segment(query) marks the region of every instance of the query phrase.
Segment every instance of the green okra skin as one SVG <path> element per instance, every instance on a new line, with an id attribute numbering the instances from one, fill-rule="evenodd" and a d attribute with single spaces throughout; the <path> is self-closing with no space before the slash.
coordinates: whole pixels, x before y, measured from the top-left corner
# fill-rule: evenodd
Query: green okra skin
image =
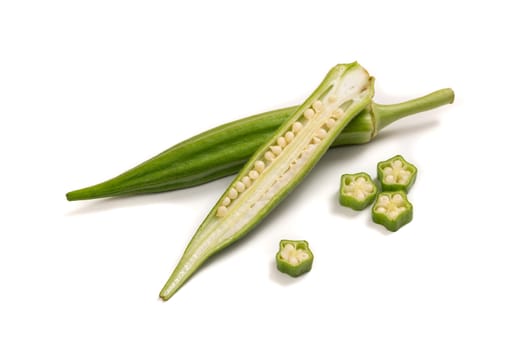
<path id="1" fill-rule="evenodd" d="M 278 270 L 293 277 L 297 277 L 310 271 L 312 268 L 314 257 L 307 241 L 303 240 L 281 240 L 279 246 L 279 250 L 276 255 L 276 265 Z"/>
<path id="2" fill-rule="evenodd" d="M 73 191 L 66 194 L 69 201 L 138 194 L 161 192 L 180 189 L 198 185 L 226 176 L 237 173 L 260 145 L 264 144 L 279 127 L 299 106 L 293 106 L 256 115 L 218 126 L 175 145 L 163 152 L 114 178 L 96 185 Z M 399 104 L 387 105 L 372 103 L 358 114 L 343 130 L 332 144 L 332 147 L 367 143 L 373 139 L 382 128 L 406 116 L 428 110 L 453 102 L 454 94 L 451 89 L 442 89 L 425 96 Z"/>
<path id="3" fill-rule="evenodd" d="M 316 164 L 345 126 L 362 110 L 370 104 L 373 94 L 373 79 L 358 63 L 336 65 L 332 68 L 320 85 L 312 94 L 277 130 L 270 139 L 257 150 L 241 170 L 203 222 L 188 245 L 173 272 L 159 294 L 161 299 L 168 300 L 209 257 L 243 237 L 287 196 L 303 179 Z"/>

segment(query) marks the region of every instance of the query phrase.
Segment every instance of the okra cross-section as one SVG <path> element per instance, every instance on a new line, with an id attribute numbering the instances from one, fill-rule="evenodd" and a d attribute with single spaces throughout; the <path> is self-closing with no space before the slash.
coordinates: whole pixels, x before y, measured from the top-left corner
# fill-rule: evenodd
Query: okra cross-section
<path id="1" fill-rule="evenodd" d="M 362 110 L 370 103 L 373 95 L 373 80 L 365 69 L 356 63 L 338 65 L 332 68 L 320 85 L 306 100 L 281 126 L 270 139 L 255 152 L 224 193 L 196 232 L 175 269 L 159 295 L 164 300 L 169 299 L 210 256 L 243 237 L 289 194 L 312 169 L 346 125 Z"/>
<path id="2" fill-rule="evenodd" d="M 377 166 L 378 178 L 381 184 L 383 191 L 396 191 L 401 190 L 407 192 L 414 183 L 417 175 L 417 168 L 412 164 L 408 162 L 400 155 L 397 155 L 383 162 L 379 162 Z"/>
<path id="3" fill-rule="evenodd" d="M 340 204 L 344 206 L 349 207 L 355 210 L 362 210 L 371 204 L 374 200 L 377 193 L 377 187 L 371 178 L 367 173 L 361 172 L 362 173 L 350 174 L 343 174 L 341 177 L 339 197 Z"/>
<path id="4" fill-rule="evenodd" d="M 276 255 L 276 260 L 277 268 L 280 272 L 285 273 L 293 277 L 297 277 L 311 270 L 314 256 L 310 249 L 307 241 L 303 240 L 281 240 L 279 245 L 280 249 Z"/>
<path id="5" fill-rule="evenodd" d="M 403 226 L 411 221 L 413 216 L 413 206 L 408 200 L 404 191 L 394 191 L 392 192 L 382 192 L 378 194 L 377 199 L 372 209 L 372 219 L 374 222 L 382 225 L 390 231 L 396 231 Z"/>

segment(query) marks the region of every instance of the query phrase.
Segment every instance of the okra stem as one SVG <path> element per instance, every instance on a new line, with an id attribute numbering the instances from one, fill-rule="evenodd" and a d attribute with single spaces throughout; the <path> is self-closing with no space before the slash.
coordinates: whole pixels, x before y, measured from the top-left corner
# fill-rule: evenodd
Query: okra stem
<path id="1" fill-rule="evenodd" d="M 376 132 L 384 128 L 390 124 L 406 116 L 429 110 L 447 104 L 453 103 L 454 97 L 454 92 L 450 89 L 441 89 L 424 96 L 404 102 L 390 105 L 372 104 L 372 108 L 373 112 L 376 116 L 376 121 L 377 125 Z"/>
<path id="2" fill-rule="evenodd" d="M 173 146 L 156 156 L 114 178 L 96 185 L 69 192 L 65 195 L 69 201 L 136 194 L 161 192 L 180 189 L 198 185 L 238 172 L 257 148 L 266 142 L 275 130 L 299 107 L 293 106 L 245 118 L 222 125 L 202 133 Z M 432 109 L 453 102 L 454 94 L 451 89 L 442 89 L 422 97 L 398 104 L 386 105 L 371 103 L 368 108 L 362 111 L 350 122 L 333 143 L 331 147 L 366 143 L 372 140 L 380 130 L 397 120 L 409 115 Z"/>

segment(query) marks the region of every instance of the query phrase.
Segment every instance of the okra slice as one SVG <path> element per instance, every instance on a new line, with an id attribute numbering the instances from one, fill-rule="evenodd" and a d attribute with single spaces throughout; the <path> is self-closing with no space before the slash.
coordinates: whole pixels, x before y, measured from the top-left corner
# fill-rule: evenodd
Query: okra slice
<path id="1" fill-rule="evenodd" d="M 397 155 L 389 159 L 378 163 L 377 168 L 378 178 L 381 184 L 383 191 L 396 191 L 401 190 L 407 192 L 414 183 L 416 179 L 417 169 L 414 165 L 408 162 L 400 155 Z"/>
<path id="2" fill-rule="evenodd" d="M 279 246 L 280 249 L 276 255 L 276 260 L 277 268 L 280 272 L 285 273 L 293 277 L 297 277 L 310 271 L 312 267 L 314 256 L 310 249 L 307 241 L 303 240 L 281 240 Z"/>
<path id="3" fill-rule="evenodd" d="M 377 194 L 377 187 L 371 178 L 367 173 L 362 172 L 354 174 L 344 174 L 341 176 L 339 197 L 339 201 L 341 205 L 357 210 L 362 210 L 370 205 L 374 200 Z"/>
<path id="4" fill-rule="evenodd" d="M 390 231 L 396 231 L 403 226 L 411 221 L 413 217 L 413 206 L 408 200 L 405 191 L 394 191 L 392 192 L 382 192 L 378 194 L 377 199 L 372 209 L 372 219 L 374 222 L 382 225 Z"/>
<path id="5" fill-rule="evenodd" d="M 164 300 L 168 300 L 209 257 L 246 235 L 259 222 L 298 185 L 319 160 L 346 125 L 363 109 L 370 104 L 373 93 L 373 80 L 365 69 L 356 63 L 338 65 L 332 68 L 316 90 L 312 94 L 277 130 L 273 136 L 255 152 L 224 193 L 196 232 L 172 274 L 161 291 L 159 296 Z"/>

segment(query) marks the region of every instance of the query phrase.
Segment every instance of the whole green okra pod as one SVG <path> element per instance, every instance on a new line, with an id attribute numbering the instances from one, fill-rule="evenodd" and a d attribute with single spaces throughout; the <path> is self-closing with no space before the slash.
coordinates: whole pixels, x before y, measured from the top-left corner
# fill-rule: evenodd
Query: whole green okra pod
<path id="1" fill-rule="evenodd" d="M 161 192 L 180 189 L 198 185 L 223 177 L 237 173 L 257 148 L 265 142 L 299 106 L 293 106 L 248 117 L 222 125 L 197 135 L 173 146 L 163 152 L 114 178 L 96 185 L 73 191 L 66 194 L 67 199 L 71 201 L 117 196 Z M 442 89 L 422 97 L 397 104 L 383 105 L 372 102 L 350 122 L 333 143 L 331 147 L 366 143 L 372 140 L 382 128 L 406 116 L 425 111 L 454 102 L 454 92 L 450 89 Z"/>

